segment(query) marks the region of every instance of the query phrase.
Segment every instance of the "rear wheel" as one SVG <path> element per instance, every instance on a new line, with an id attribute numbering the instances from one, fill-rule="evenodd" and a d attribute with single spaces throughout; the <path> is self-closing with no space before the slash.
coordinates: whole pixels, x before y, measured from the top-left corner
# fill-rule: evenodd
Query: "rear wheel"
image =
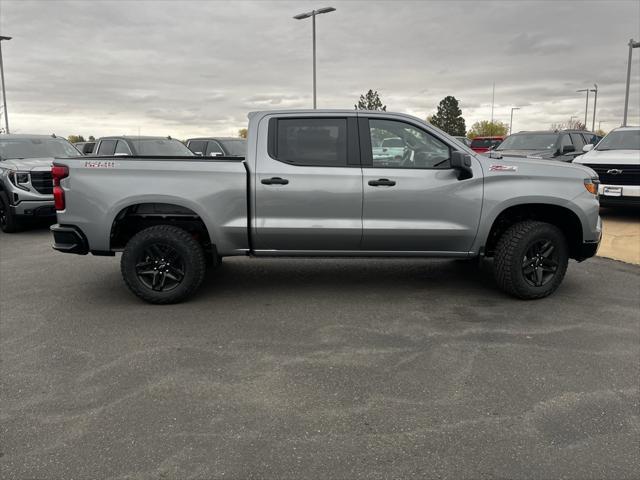
<path id="1" fill-rule="evenodd" d="M 19 222 L 15 215 L 12 213 L 7 200 L 4 195 L 0 195 L 0 228 L 3 232 L 8 233 L 13 233 L 18 231 L 20 226 Z"/>
<path id="2" fill-rule="evenodd" d="M 494 262 L 494 272 L 496 280 L 501 289 L 510 294 L 523 299 L 533 299 L 542 298 L 551 294 L 556 290 L 564 278 L 568 264 L 568 247 L 562 231 L 555 226 L 544 222 L 534 221 L 524 221 L 511 226 L 502 236 L 497 244 Z"/>
<path id="3" fill-rule="evenodd" d="M 166 225 L 158 225 L 142 230 L 130 239 L 124 250 L 121 261 L 121 271 L 126 284 L 133 293 L 147 302 L 158 304 L 176 303 L 191 295 L 201 284 L 204 278 L 206 263 L 205 255 L 201 246 L 187 231 L 177 227 Z"/>

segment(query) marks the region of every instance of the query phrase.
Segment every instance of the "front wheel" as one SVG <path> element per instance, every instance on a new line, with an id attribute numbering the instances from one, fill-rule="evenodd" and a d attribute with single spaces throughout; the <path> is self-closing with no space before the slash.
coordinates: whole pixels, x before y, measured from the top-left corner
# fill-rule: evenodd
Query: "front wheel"
<path id="1" fill-rule="evenodd" d="M 11 210 L 8 202 L 3 194 L 0 194 L 0 229 L 5 233 L 14 233 L 20 230 L 20 225 L 18 220 Z"/>
<path id="2" fill-rule="evenodd" d="M 206 260 L 202 247 L 188 232 L 178 227 L 167 225 L 158 225 L 142 230 L 130 239 L 125 248 L 121 260 L 121 270 L 124 281 L 133 293 L 149 303 L 160 304 L 176 303 L 191 295 L 202 283 L 206 268 Z"/>
<path id="3" fill-rule="evenodd" d="M 512 226 L 502 235 L 497 244 L 494 261 L 494 274 L 499 287 L 506 292 L 521 299 L 534 299 L 546 297 L 556 290 L 564 278 L 568 264 L 568 249 L 565 237 L 561 230 L 552 224 L 536 221 L 523 221 Z"/>

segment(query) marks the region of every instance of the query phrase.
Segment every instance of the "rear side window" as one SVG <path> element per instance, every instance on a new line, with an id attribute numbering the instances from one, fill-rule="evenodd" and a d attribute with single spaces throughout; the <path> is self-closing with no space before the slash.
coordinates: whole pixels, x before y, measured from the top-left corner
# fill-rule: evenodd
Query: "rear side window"
<path id="1" fill-rule="evenodd" d="M 110 156 L 114 155 L 116 146 L 116 140 L 101 140 L 97 154 L 97 155 L 104 156 Z"/>
<path id="2" fill-rule="evenodd" d="M 205 154 L 206 145 L 206 141 L 199 140 L 196 140 L 189 142 L 188 148 L 194 153 L 200 154 L 203 155 Z"/>
<path id="3" fill-rule="evenodd" d="M 215 141 L 209 141 L 208 144 L 206 152 L 207 157 L 208 156 L 222 156 L 225 154 L 224 153 L 219 144 Z"/>
<path id="4" fill-rule="evenodd" d="M 128 146 L 124 141 L 120 140 L 117 143 L 116 149 L 114 153 L 118 154 L 127 155 L 131 155 L 131 152 Z"/>
<path id="5" fill-rule="evenodd" d="M 298 119 L 278 119 L 270 125 L 275 127 L 275 140 L 271 154 L 277 160 L 296 165 L 310 166 L 342 167 L 347 166 L 347 118 L 300 118 Z"/>

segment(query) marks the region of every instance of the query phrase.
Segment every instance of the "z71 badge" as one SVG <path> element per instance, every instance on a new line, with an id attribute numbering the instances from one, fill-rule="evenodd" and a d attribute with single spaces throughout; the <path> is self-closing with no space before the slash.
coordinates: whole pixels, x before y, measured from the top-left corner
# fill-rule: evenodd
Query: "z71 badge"
<path id="1" fill-rule="evenodd" d="M 496 164 L 492 164 L 489 169 L 490 171 L 499 172 L 517 172 L 518 167 L 517 166 L 507 165 Z"/>

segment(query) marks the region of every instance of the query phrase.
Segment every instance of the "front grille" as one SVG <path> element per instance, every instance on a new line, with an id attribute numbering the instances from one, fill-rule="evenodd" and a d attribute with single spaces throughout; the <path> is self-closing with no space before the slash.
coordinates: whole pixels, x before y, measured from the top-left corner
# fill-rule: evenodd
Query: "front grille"
<path id="1" fill-rule="evenodd" d="M 610 185 L 640 185 L 640 164 L 635 165 L 623 164 L 618 164 L 596 165 L 586 164 L 584 165 L 594 170 L 598 174 L 601 184 Z M 620 171 L 623 173 L 609 173 L 607 173 L 613 171 Z"/>
<path id="2" fill-rule="evenodd" d="M 53 190 L 53 183 L 52 176 L 51 172 L 45 171 L 37 171 L 35 172 L 31 172 L 31 183 L 34 189 L 41 194 L 52 194 Z"/>

